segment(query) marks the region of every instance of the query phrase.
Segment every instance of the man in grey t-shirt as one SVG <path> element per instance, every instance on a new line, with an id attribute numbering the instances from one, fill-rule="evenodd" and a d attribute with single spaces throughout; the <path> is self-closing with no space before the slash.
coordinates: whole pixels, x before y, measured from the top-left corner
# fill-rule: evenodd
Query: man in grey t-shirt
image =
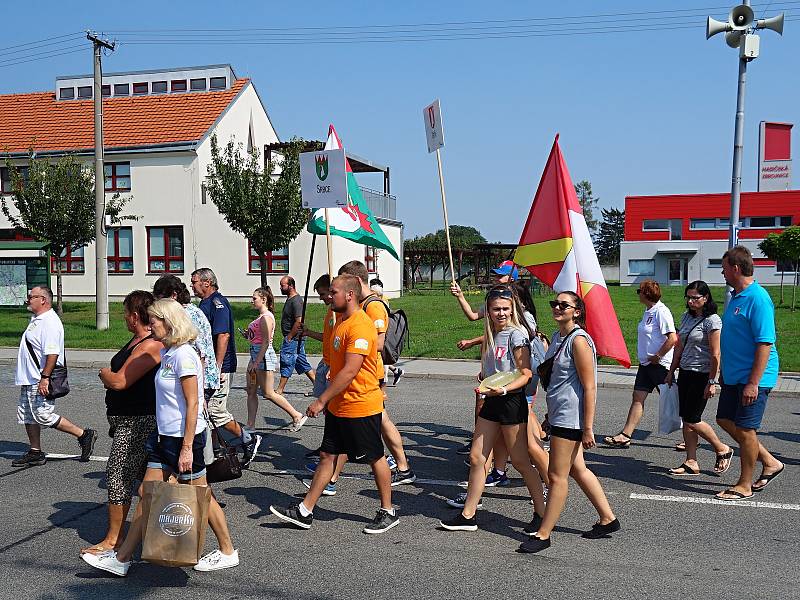
<path id="1" fill-rule="evenodd" d="M 300 374 L 305 374 L 313 384 L 315 377 L 315 372 L 309 363 L 306 356 L 303 339 L 300 335 L 303 302 L 296 290 L 295 280 L 289 276 L 284 276 L 280 281 L 281 294 L 287 297 L 281 316 L 281 330 L 283 338 L 280 350 L 280 380 L 276 393 L 283 395 L 286 384 L 294 371 Z"/>

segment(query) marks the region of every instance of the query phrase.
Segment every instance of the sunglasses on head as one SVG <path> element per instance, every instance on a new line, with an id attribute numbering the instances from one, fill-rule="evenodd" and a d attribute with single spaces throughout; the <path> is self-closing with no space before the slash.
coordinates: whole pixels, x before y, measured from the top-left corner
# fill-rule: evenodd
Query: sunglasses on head
<path id="1" fill-rule="evenodd" d="M 513 292 L 509 289 L 494 289 L 489 292 L 487 298 L 492 299 L 498 298 L 511 299 L 513 296 Z"/>
<path id="2" fill-rule="evenodd" d="M 554 309 L 557 308 L 563 311 L 569 308 L 576 308 L 575 306 L 570 304 L 565 301 L 549 301 L 549 305 Z"/>

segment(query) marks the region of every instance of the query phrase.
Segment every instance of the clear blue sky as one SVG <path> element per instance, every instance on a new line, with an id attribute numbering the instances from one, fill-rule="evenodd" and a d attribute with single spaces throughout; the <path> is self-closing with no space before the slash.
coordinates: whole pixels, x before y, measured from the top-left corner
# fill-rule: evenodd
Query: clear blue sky
<path id="1" fill-rule="evenodd" d="M 398 196 L 398 217 L 406 223 L 406 236 L 426 233 L 442 226 L 435 158 L 426 151 L 421 108 L 437 97 L 442 101 L 446 143 L 443 156 L 451 224 L 476 225 L 490 241 L 517 242 L 556 131 L 574 181 L 589 179 L 603 206 L 623 207 L 625 195 L 729 191 L 730 183 L 737 63 L 736 52 L 725 46 L 722 36 L 704 40 L 705 14 L 725 19 L 728 5 L 717 1 L 660 3 L 627 1 L 519 2 L 242 2 L 83 2 L 12 3 L 3 9 L 3 48 L 89 28 L 101 31 L 160 29 L 174 32 L 141 33 L 137 39 L 171 40 L 183 29 L 346 27 L 363 33 L 366 26 L 402 26 L 414 35 L 435 35 L 447 27 L 435 26 L 419 33 L 419 24 L 469 21 L 480 39 L 378 43 L 320 44 L 309 39 L 331 39 L 330 30 L 305 31 L 304 43 L 288 45 L 228 44 L 128 44 L 123 34 L 118 50 L 104 60 L 105 72 L 223 63 L 232 63 L 238 75 L 252 78 L 280 136 L 324 139 L 329 121 L 335 124 L 348 150 L 392 168 L 392 191 Z M 761 33 L 761 57 L 749 66 L 743 189 L 755 190 L 758 122 L 763 119 L 800 123 L 798 60 L 800 53 L 800 22 L 789 20 L 783 38 L 770 31 Z M 9 66 L 10 61 L 30 56 L 30 47 L 0 50 L 0 94 L 54 89 L 55 76 L 91 72 L 91 49 L 85 39 L 86 51 Z M 687 28 L 598 35 L 574 35 L 591 27 L 691 25 Z M 800 1 L 753 3 L 757 16 L 800 12 Z M 527 37 L 486 39 L 486 27 L 494 25 L 494 33 L 525 32 Z M 82 42 L 79 34 L 38 51 L 70 48 Z M 596 14 L 674 10 L 670 13 L 600 17 Z M 363 176 L 362 184 L 380 189 L 380 177 Z M 243 42 L 244 31 L 233 34 Z"/>

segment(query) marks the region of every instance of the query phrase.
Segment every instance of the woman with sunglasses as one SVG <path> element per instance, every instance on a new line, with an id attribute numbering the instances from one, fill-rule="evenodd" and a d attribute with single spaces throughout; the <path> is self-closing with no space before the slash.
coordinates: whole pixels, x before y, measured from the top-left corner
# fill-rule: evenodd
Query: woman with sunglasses
<path id="1" fill-rule="evenodd" d="M 248 412 L 247 425 L 248 430 L 254 430 L 259 404 L 257 391 L 260 387 L 265 397 L 288 414 L 293 419 L 289 431 L 296 432 L 304 425 L 308 417 L 298 411 L 281 395 L 274 390 L 274 374 L 278 367 L 278 360 L 273 345 L 273 337 L 275 329 L 274 304 L 274 297 L 269 287 L 257 288 L 252 295 L 251 302 L 258 315 L 242 333 L 250 343 L 250 360 L 247 366 L 248 380 L 246 391 Z"/>
<path id="2" fill-rule="evenodd" d="M 488 388 L 484 393 L 486 397 L 476 421 L 470 453 L 470 470 L 467 494 L 462 511 L 452 519 L 440 521 L 440 525 L 446 530 L 477 531 L 476 511 L 486 484 L 486 465 L 496 440 L 501 435 L 509 451 L 513 465 L 522 476 L 534 502 L 534 517 L 529 529 L 536 531 L 544 510 L 542 483 L 528 456 L 527 437 L 528 406 L 525 394 L 525 388 L 531 378 L 530 355 L 530 344 L 527 331 L 521 323 L 513 293 L 507 286 L 493 287 L 487 295 L 485 305 L 485 331 L 482 346 L 482 379 L 498 373 L 519 370 L 520 375 L 505 386 Z"/>
<path id="3" fill-rule="evenodd" d="M 631 444 L 632 436 L 644 413 L 644 403 L 648 395 L 659 385 L 664 383 L 668 369 L 672 362 L 674 345 L 678 341 L 672 313 L 661 301 L 660 285 L 654 280 L 649 279 L 642 282 L 636 292 L 641 303 L 646 306 L 637 330 L 637 354 L 639 365 L 635 379 L 631 405 L 625 424 L 620 432 L 614 436 L 606 436 L 603 440 L 606 445 L 615 448 L 628 448 Z"/>
<path id="4" fill-rule="evenodd" d="M 552 371 L 546 397 L 550 423 L 549 492 L 547 505 L 539 527 L 531 533 L 531 538 L 520 546 L 520 552 L 535 553 L 551 546 L 550 537 L 566 502 L 569 476 L 575 480 L 598 512 L 600 520 L 581 536 L 590 540 L 604 537 L 620 529 L 620 524 L 613 512 L 598 479 L 586 466 L 582 450 L 595 447 L 593 428 L 596 398 L 597 363 L 594 342 L 582 327 L 585 311 L 584 301 L 572 292 L 561 292 L 551 304 L 554 319 L 559 326 L 553 337 L 545 359 L 553 358 Z"/>
<path id="5" fill-rule="evenodd" d="M 685 295 L 687 311 L 682 315 L 674 355 L 665 380 L 666 385 L 673 385 L 675 369 L 681 369 L 677 382 L 686 454 L 686 460 L 678 467 L 668 470 L 673 475 L 700 475 L 700 470 L 697 458 L 698 435 L 711 444 L 716 454 L 714 472 L 721 475 L 732 465 L 733 449 L 722 443 L 711 426 L 701 419 L 709 399 L 715 395 L 718 384 L 717 378 L 720 364 L 720 335 L 722 323 L 710 290 L 704 281 L 699 280 L 691 283 L 685 288 Z"/>

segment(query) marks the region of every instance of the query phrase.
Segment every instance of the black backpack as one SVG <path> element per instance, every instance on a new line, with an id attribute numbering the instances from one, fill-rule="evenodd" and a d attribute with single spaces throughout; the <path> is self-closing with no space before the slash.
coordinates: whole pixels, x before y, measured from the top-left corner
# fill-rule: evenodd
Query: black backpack
<path id="1" fill-rule="evenodd" d="M 385 365 L 393 365 L 398 361 L 404 346 L 410 348 L 408 320 L 405 312 L 401 309 L 392 311 L 384 301 L 376 296 L 370 296 L 362 306 L 365 311 L 369 303 L 377 301 L 382 303 L 386 309 L 389 318 L 388 320 L 383 349 L 381 353 L 382 358 Z"/>

